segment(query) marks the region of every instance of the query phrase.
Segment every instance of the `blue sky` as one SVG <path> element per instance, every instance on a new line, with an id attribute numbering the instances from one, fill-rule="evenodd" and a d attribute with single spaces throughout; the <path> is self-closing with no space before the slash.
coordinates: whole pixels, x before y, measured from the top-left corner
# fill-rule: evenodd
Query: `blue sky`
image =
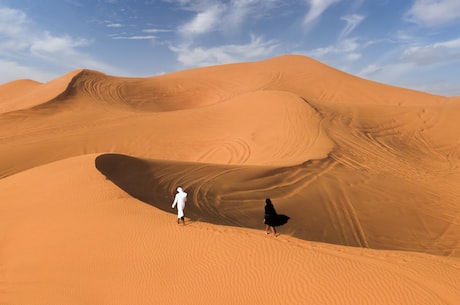
<path id="1" fill-rule="evenodd" d="M 286 54 L 299 54 L 309 56 L 338 69 L 370 80 L 447 96 L 460 96 L 460 0 L 162 0 L 0 0 L 0 83 L 25 78 L 46 82 L 75 69 L 86 68 L 117 76 L 150 76 L 203 66 L 260 60 Z"/>

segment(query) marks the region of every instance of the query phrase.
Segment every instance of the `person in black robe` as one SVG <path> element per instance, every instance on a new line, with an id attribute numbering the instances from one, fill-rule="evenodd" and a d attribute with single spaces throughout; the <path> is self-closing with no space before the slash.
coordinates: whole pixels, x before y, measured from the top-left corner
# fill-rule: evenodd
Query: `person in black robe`
<path id="1" fill-rule="evenodd" d="M 275 209 L 269 197 L 266 200 L 264 221 L 266 232 L 266 234 L 270 234 L 270 229 L 273 234 L 276 238 L 276 220 L 277 214 Z"/>

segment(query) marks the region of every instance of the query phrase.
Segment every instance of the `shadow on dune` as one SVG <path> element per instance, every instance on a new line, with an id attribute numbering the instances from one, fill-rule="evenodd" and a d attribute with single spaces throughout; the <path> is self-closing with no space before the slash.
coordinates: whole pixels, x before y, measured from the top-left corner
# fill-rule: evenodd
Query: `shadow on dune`
<path id="1" fill-rule="evenodd" d="M 109 180 L 133 197 L 138 199 L 148 204 L 170 211 L 170 205 L 164 204 L 171 201 L 170 194 L 172 190 L 167 190 L 161 187 L 156 180 L 152 167 L 150 163 L 141 159 L 121 154 L 103 154 L 95 158 L 95 167 Z"/>
<path id="2" fill-rule="evenodd" d="M 381 181 L 376 178 L 372 178 L 365 172 L 353 171 L 354 176 L 350 176 L 350 170 L 344 167 L 336 166 L 333 160 L 329 158 L 313 161 L 289 167 L 238 166 L 230 165 L 141 159 L 121 154 L 103 154 L 95 159 L 96 168 L 111 181 L 133 197 L 162 210 L 175 214 L 171 207 L 176 188 L 181 185 L 188 194 L 188 199 L 185 212 L 187 219 L 215 224 L 263 230 L 264 205 L 267 197 L 273 198 L 280 215 L 295 215 L 295 217 L 283 216 L 281 223 L 281 233 L 307 240 L 352 246 L 417 251 L 446 255 L 456 249 L 457 241 L 448 249 L 432 235 L 433 230 L 428 225 L 442 224 L 446 222 L 429 223 L 430 219 L 417 212 L 417 218 L 410 218 L 411 209 L 403 210 L 397 201 L 386 201 L 380 204 L 380 212 L 374 212 L 376 204 L 372 205 L 356 197 L 362 193 L 339 191 L 343 186 L 343 182 L 336 177 L 346 176 L 349 184 L 365 181 L 369 187 L 377 187 Z M 413 222 L 405 224 L 406 235 L 398 239 L 403 218 Z M 399 218 L 386 211 L 391 209 L 401 211 Z M 388 222 L 397 223 L 399 227 L 388 226 Z M 419 234 L 420 237 L 410 239 L 410 234 Z M 450 241 L 450 235 L 446 235 L 444 243 Z M 426 230 L 419 229 L 419 223 L 425 226 Z M 454 232 L 456 227 L 448 223 Z M 401 190 L 393 188 L 393 193 Z M 398 184 L 404 183 L 398 179 Z"/>
<path id="3" fill-rule="evenodd" d="M 215 224 L 236 226 L 262 229 L 261 220 L 263 216 L 263 206 L 266 190 L 242 190 L 241 185 L 248 187 L 247 182 L 242 184 L 240 173 L 250 170 L 246 168 L 222 165 L 153 160 L 145 160 L 126 155 L 109 153 L 97 156 L 95 160 L 95 166 L 109 180 L 133 197 L 167 212 L 176 213 L 171 208 L 171 204 L 174 198 L 176 188 L 182 185 L 188 194 L 185 216 L 195 221 L 203 221 Z M 286 224 L 291 217 L 285 215 L 280 215 L 279 226 Z M 236 193 L 235 187 L 244 193 L 236 198 L 230 198 Z"/>

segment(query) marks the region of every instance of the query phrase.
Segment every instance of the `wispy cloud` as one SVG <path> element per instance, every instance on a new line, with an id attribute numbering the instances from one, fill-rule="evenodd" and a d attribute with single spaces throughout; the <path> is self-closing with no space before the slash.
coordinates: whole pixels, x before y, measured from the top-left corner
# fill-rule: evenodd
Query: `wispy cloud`
<path id="1" fill-rule="evenodd" d="M 414 71 L 415 65 L 411 63 L 390 63 L 392 64 L 376 65 L 373 64 L 363 69 L 358 75 L 365 77 L 369 77 L 377 80 L 381 82 L 389 84 L 401 81 L 401 78 L 405 75 L 410 75 L 410 73 Z"/>
<path id="2" fill-rule="evenodd" d="M 350 53 L 345 56 L 345 59 L 350 62 L 356 61 L 360 59 L 362 55 L 360 53 L 356 53 L 352 52 L 354 53 Z"/>
<path id="3" fill-rule="evenodd" d="M 412 6 L 406 15 L 407 20 L 411 21 L 420 25 L 429 27 L 434 26 L 440 26 L 444 25 L 449 24 L 456 21 L 460 21 L 460 1 L 456 0 L 415 0 Z"/>
<path id="4" fill-rule="evenodd" d="M 123 27 L 123 25 L 119 23 L 112 23 L 105 25 L 110 28 L 119 28 Z"/>
<path id="5" fill-rule="evenodd" d="M 225 25 L 221 28 L 225 31 L 235 30 L 239 28 L 249 20 L 256 20 L 265 17 L 266 12 L 270 11 L 283 3 L 283 0 L 248 0 L 244 1 L 238 0 L 234 0 L 229 2 L 227 6 L 227 11 L 224 16 L 224 23 Z"/>
<path id="6" fill-rule="evenodd" d="M 339 36 L 340 40 L 341 39 L 348 36 L 364 19 L 364 16 L 353 14 L 354 15 L 350 15 L 342 17 L 341 20 L 344 20 L 346 23 L 345 27 L 344 27 Z"/>
<path id="7" fill-rule="evenodd" d="M 203 34 L 208 33 L 216 29 L 221 17 L 225 11 L 224 5 L 219 4 L 215 4 L 197 13 L 193 18 L 193 19 L 183 24 L 179 28 L 179 32 L 185 36 L 193 35 L 199 35 Z"/>
<path id="8" fill-rule="evenodd" d="M 0 34 L 9 38 L 22 34 L 24 31 L 28 22 L 27 17 L 25 13 L 19 10 L 2 7 L 0 7 Z"/>
<path id="9" fill-rule="evenodd" d="M 213 32 L 229 32 L 237 29 L 250 20 L 262 18 L 266 12 L 282 4 L 283 0 L 233 0 L 229 1 L 207 0 L 197 1 L 177 0 L 176 3 L 180 4 L 182 9 L 194 12 L 193 17 L 179 26 L 178 32 L 188 37 L 201 35 Z"/>
<path id="10" fill-rule="evenodd" d="M 400 46 L 396 49 L 392 48 L 382 54 L 381 59 L 375 59 L 374 62 L 353 73 L 359 76 L 375 80 L 383 83 L 396 85 L 426 92 L 438 93 L 444 95 L 459 95 L 458 82 L 456 85 L 456 78 L 451 77 L 457 73 L 447 71 L 452 69 L 447 69 L 445 73 L 439 75 L 436 80 L 433 76 L 429 82 L 425 76 L 431 74 L 436 75 L 436 71 L 440 66 L 449 67 L 449 66 L 456 67 L 451 63 L 460 62 L 460 38 L 444 41 L 436 42 L 428 44 L 418 41 L 413 37 L 398 34 L 397 38 L 401 39 L 395 42 Z"/>
<path id="11" fill-rule="evenodd" d="M 315 57 L 321 59 L 325 59 L 327 56 L 332 55 L 351 53 L 355 53 L 351 58 L 355 58 L 353 59 L 359 58 L 356 52 L 360 45 L 357 38 L 349 38 L 341 40 L 338 44 L 326 47 L 314 49 L 308 52 L 309 56 Z"/>
<path id="12" fill-rule="evenodd" d="M 368 65 L 356 73 L 359 76 L 364 77 L 368 77 L 374 75 L 382 70 L 382 67 L 376 64 L 372 64 Z"/>
<path id="13" fill-rule="evenodd" d="M 428 65 L 432 64 L 445 63 L 449 62 L 453 60 L 460 60 L 460 38 L 442 42 L 437 42 L 432 44 L 426 45 L 421 45 L 411 46 L 404 50 L 402 57 L 402 62 L 412 62 L 419 65 Z"/>
<path id="14" fill-rule="evenodd" d="M 251 41 L 247 44 L 241 44 L 225 45 L 207 48 L 203 47 L 195 47 L 186 44 L 178 46 L 170 46 L 170 49 L 177 54 L 177 60 L 184 65 L 190 67 L 196 67 L 210 65 L 222 64 L 241 61 L 245 61 L 254 59 L 258 59 L 262 57 L 271 55 L 278 46 L 278 42 L 271 40 L 266 41 L 261 37 L 251 36 Z"/>
<path id="15" fill-rule="evenodd" d="M 47 70 L 38 69 L 33 67 L 23 65 L 15 61 L 7 60 L 0 60 L 0 71 L 8 71 L 8 74 L 0 73 L 0 84 L 11 81 L 13 79 L 32 79 L 38 81 L 42 81 L 51 79 L 57 76 L 53 73 L 51 73 Z"/>
<path id="16" fill-rule="evenodd" d="M 27 14 L 20 10 L 2 7 L 0 10 L 0 34 L 2 37 L 0 44 L 0 53 L 3 57 L 2 62 L 2 67 L 11 66 L 15 66 L 18 72 L 30 73 L 29 77 L 35 75 L 42 77 L 51 74 L 47 72 L 40 72 L 39 66 L 47 66 L 47 71 L 52 70 L 53 66 L 60 71 L 56 73 L 63 73 L 62 68 L 72 69 L 81 68 L 88 68 L 106 71 L 112 71 L 121 72 L 116 69 L 93 58 L 89 55 L 79 50 L 90 45 L 92 41 L 82 38 L 75 38 L 69 35 L 55 35 L 47 31 L 33 26 L 33 21 L 28 19 Z M 29 67 L 19 64 L 20 61 L 29 62 L 35 62 L 36 67 Z M 42 81 L 44 79 L 36 79 Z"/>
<path id="17" fill-rule="evenodd" d="M 87 40 L 83 39 L 75 39 L 67 35 L 63 36 L 52 36 L 49 32 L 44 31 L 40 39 L 30 41 L 30 51 L 35 54 L 51 54 L 53 55 L 57 53 L 72 55 L 76 53 L 75 48 L 87 46 L 91 43 Z"/>
<path id="18" fill-rule="evenodd" d="M 245 61 L 258 58 L 272 54 L 273 50 L 278 47 L 278 43 L 274 40 L 264 40 L 262 36 L 250 35 L 251 39 L 249 43 L 233 44 L 226 44 L 220 45 L 216 41 L 214 46 L 207 44 L 200 44 L 199 39 L 194 39 L 216 32 L 220 32 L 229 33 L 237 30 L 247 22 L 256 20 L 265 16 L 264 14 L 283 2 L 282 0 L 233 0 L 229 1 L 211 0 L 194 1 L 182 0 L 178 0 L 174 2 L 180 4 L 182 9 L 194 12 L 192 17 L 178 27 L 178 32 L 181 39 L 173 45 L 170 45 L 170 50 L 177 54 L 177 60 L 186 67 L 194 67 L 227 63 L 239 61 Z"/>
<path id="19" fill-rule="evenodd" d="M 150 28 L 152 29 L 146 29 L 142 30 L 142 32 L 147 33 L 163 33 L 172 32 L 172 30 L 162 29 Z"/>
<path id="20" fill-rule="evenodd" d="M 325 11 L 331 6 L 336 3 L 340 2 L 342 0 L 306 0 L 309 6 L 309 9 L 304 19 L 304 23 L 307 25 L 310 25 L 318 20 Z"/>
<path id="21" fill-rule="evenodd" d="M 141 35 L 123 36 L 118 36 L 114 35 L 116 36 L 112 36 L 112 39 L 119 40 L 155 40 L 156 38 L 156 36 L 150 35 Z"/>
<path id="22" fill-rule="evenodd" d="M 448 77 L 435 77 L 429 80 L 423 79 L 419 79 L 421 69 L 419 69 L 415 63 L 387 63 L 382 65 L 374 64 L 368 65 L 356 74 L 364 78 L 373 79 L 382 83 L 389 84 L 393 84 L 397 86 L 409 88 L 425 92 L 437 93 L 446 96 L 457 96 L 460 92 L 456 82 Z M 430 69 L 424 69 L 424 73 L 429 73 Z"/>

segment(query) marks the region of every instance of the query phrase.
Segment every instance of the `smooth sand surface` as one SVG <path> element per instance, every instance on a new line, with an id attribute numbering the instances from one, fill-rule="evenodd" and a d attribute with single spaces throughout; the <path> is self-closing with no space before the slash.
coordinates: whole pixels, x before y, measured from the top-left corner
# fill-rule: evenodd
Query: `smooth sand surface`
<path id="1" fill-rule="evenodd" d="M 122 78 L 87 70 L 76 70 L 45 84 L 23 79 L 0 86 L 0 305 L 42 304 L 445 304 L 460 305 L 460 98 L 438 96 L 368 81 L 343 73 L 304 56 L 283 56 L 263 61 L 200 68 L 147 78 Z M 291 217 L 286 225 L 278 227 L 279 237 L 264 234 L 263 208 L 266 197 L 270 197 L 279 213 Z M 188 194 L 185 225 L 178 225 L 171 204 L 179 184 Z"/>

